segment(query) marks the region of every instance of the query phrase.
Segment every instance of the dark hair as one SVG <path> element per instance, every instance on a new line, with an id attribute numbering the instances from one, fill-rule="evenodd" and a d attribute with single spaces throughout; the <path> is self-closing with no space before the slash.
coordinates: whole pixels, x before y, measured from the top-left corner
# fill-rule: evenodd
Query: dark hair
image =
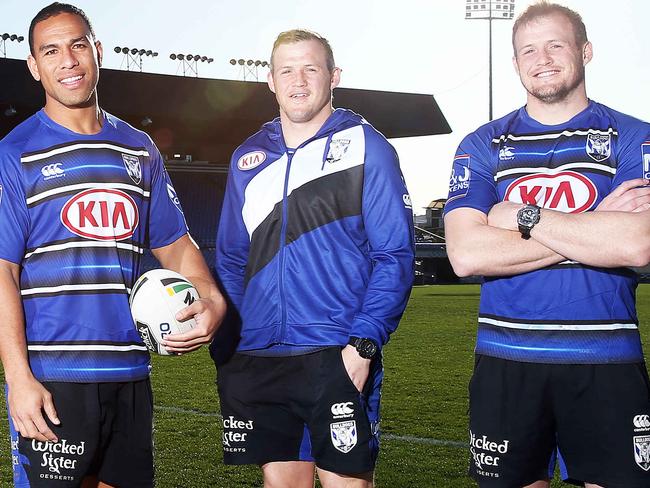
<path id="1" fill-rule="evenodd" d="M 88 28 L 92 39 L 95 39 L 95 34 L 90 21 L 84 12 L 79 8 L 70 4 L 55 2 L 41 9 L 32 20 L 30 24 L 28 37 L 30 49 L 30 51 L 34 56 L 34 43 L 33 34 L 36 24 L 43 21 L 60 14 L 65 13 L 76 15 L 82 19 Z"/>
<path id="2" fill-rule="evenodd" d="M 283 44 L 291 44 L 303 41 L 315 40 L 321 44 L 325 50 L 327 67 L 331 74 L 335 67 L 334 57 L 332 49 L 327 39 L 315 32 L 303 29 L 294 29 L 280 33 L 274 43 L 272 50 L 270 63 L 271 65 L 271 70 L 273 70 L 273 57 L 278 47 Z"/>
<path id="3" fill-rule="evenodd" d="M 564 6 L 555 3 L 551 3 L 545 0 L 543 0 L 528 7 L 516 20 L 513 26 L 512 35 L 512 43 L 516 57 L 515 40 L 515 36 L 520 27 L 529 23 L 540 17 L 546 17 L 550 15 L 557 14 L 563 15 L 571 23 L 574 32 L 576 45 L 580 48 L 589 41 L 588 40 L 585 26 L 580 15 L 576 12 Z"/>

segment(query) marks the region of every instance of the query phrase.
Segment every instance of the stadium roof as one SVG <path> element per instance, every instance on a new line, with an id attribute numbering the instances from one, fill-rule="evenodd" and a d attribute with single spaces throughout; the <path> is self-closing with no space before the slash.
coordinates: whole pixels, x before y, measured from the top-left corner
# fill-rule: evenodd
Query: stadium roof
<path id="1" fill-rule="evenodd" d="M 149 133 L 153 138 L 162 152 L 171 158 L 173 154 L 191 154 L 194 160 L 227 163 L 233 150 L 264 123 L 278 115 L 275 98 L 265 83 L 196 78 L 102 69 L 99 87 L 99 101 L 103 108 Z M 357 111 L 389 138 L 430 135 L 450 133 L 451 129 L 432 95 L 403 93 L 343 88 L 337 88 L 334 93 L 334 105 Z M 0 138 L 7 134 L 13 127 L 43 106 L 44 98 L 42 89 L 29 73 L 24 60 L 0 59 L 0 77 L 3 81 L 3 88 L 0 92 Z M 7 115 L 10 106 L 16 111 L 13 115 Z M 151 123 L 143 127 L 142 121 L 148 118 Z"/>

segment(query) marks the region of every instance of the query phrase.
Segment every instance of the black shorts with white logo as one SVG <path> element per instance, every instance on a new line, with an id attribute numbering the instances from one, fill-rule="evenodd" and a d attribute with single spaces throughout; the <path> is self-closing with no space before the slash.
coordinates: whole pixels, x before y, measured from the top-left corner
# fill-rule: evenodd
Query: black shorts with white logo
<path id="1" fill-rule="evenodd" d="M 613 488 L 646 488 L 650 486 L 650 384 L 644 363 L 579 365 L 525 363 L 478 355 L 470 385 L 470 474 L 482 487 L 519 488 L 537 480 L 551 478 L 557 461 L 564 480 L 581 486 L 586 482 Z"/>
<path id="2" fill-rule="evenodd" d="M 229 464 L 263 464 L 276 461 L 314 461 L 319 468 L 341 474 L 358 474 L 374 470 L 379 446 L 379 410 L 380 390 L 383 374 L 381 359 L 373 360 L 369 377 L 362 392 L 358 391 L 347 374 L 341 357 L 341 347 L 330 347 L 310 354 L 285 357 L 263 357 L 235 354 L 230 361 L 218 369 L 218 385 L 223 421 L 223 437 L 224 463 Z"/>
<path id="3" fill-rule="evenodd" d="M 122 383 L 74 383 L 44 382 L 43 386 L 52 394 L 55 408 L 61 422 L 59 426 L 47 422 L 60 441 L 55 443 L 23 438 L 14 430 L 10 412 L 10 423 L 14 487 L 78 487 L 86 476 L 96 475 L 100 481 L 116 487 L 147 488 L 154 486 L 152 428 L 153 414 L 153 401 L 150 381 L 146 380 Z"/>

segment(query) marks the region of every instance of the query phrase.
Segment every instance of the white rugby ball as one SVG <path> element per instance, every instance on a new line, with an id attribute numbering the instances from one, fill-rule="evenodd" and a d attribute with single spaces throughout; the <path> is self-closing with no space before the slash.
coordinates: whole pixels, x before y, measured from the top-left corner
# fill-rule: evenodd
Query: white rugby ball
<path id="1" fill-rule="evenodd" d="M 135 325 L 143 341 L 149 350 L 160 355 L 171 355 L 160 343 L 168 334 L 185 333 L 197 325 L 193 317 L 181 323 L 174 318 L 177 312 L 194 302 L 199 296 L 193 285 L 183 276 L 173 271 L 165 269 L 154 269 L 143 274 L 136 282 L 132 288 L 129 301 Z"/>

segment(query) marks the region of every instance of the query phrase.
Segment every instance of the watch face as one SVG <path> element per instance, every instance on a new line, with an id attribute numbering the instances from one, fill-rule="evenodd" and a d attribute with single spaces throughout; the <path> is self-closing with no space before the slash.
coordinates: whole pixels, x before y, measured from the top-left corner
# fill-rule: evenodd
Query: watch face
<path id="1" fill-rule="evenodd" d="M 532 226 L 539 221 L 539 214 L 540 212 L 539 207 L 533 206 L 526 206 L 519 211 L 518 218 L 518 224 L 526 226 Z"/>
<path id="2" fill-rule="evenodd" d="M 377 350 L 377 346 L 371 340 L 367 339 L 360 339 L 357 344 L 357 350 L 362 358 L 368 359 L 372 358 L 375 354 Z"/>

